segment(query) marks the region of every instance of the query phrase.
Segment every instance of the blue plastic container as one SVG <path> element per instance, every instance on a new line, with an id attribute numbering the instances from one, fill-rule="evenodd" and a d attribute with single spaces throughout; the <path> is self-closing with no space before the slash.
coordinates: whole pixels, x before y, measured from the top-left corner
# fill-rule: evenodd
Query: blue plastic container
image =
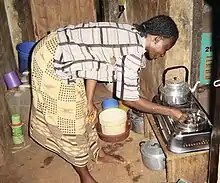
<path id="1" fill-rule="evenodd" d="M 105 100 L 102 102 L 102 104 L 103 110 L 111 108 L 118 108 L 118 101 L 116 99 L 110 98 Z"/>
<path id="2" fill-rule="evenodd" d="M 29 64 L 29 62 L 30 58 L 29 60 L 30 53 L 35 44 L 35 42 L 27 41 L 25 42 L 23 42 L 17 45 L 16 48 L 18 52 L 19 68 L 19 72 L 21 73 L 27 70 L 28 70 L 30 62 Z"/>

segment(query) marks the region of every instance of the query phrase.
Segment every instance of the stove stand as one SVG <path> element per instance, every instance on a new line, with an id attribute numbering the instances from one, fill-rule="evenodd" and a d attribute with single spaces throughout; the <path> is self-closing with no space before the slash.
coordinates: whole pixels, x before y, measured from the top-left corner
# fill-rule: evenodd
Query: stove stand
<path id="1" fill-rule="evenodd" d="M 211 133 L 212 125 L 209 120 L 208 115 L 196 98 L 191 93 L 191 99 L 187 104 L 175 106 L 181 110 L 189 112 L 191 116 L 187 123 L 181 123 L 172 119 L 168 116 L 163 115 L 153 114 L 153 116 L 158 128 L 169 151 L 180 154 L 180 153 L 195 152 L 195 151 L 208 150 L 209 148 L 209 142 Z M 163 104 L 158 98 L 158 96 L 154 96 L 153 102 L 160 104 Z"/>

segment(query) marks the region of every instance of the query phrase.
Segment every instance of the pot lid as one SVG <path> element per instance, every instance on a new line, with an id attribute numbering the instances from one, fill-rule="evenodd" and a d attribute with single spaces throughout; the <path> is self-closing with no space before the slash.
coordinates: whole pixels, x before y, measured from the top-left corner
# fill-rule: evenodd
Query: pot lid
<path id="1" fill-rule="evenodd" d="M 142 117 L 144 116 L 144 113 L 140 111 L 132 109 L 131 111 L 130 109 L 130 114 L 135 116 Z"/>
<path id="2" fill-rule="evenodd" d="M 143 142 L 141 145 L 141 150 L 143 154 L 150 156 L 161 155 L 165 157 L 163 152 L 160 146 L 160 145 L 157 140 L 148 140 L 150 141 Z"/>

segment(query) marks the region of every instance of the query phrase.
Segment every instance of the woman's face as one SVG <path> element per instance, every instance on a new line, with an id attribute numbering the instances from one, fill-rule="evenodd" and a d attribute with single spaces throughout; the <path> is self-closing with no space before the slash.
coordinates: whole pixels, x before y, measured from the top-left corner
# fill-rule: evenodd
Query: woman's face
<path id="1" fill-rule="evenodd" d="M 150 60 L 157 59 L 160 57 L 162 57 L 166 54 L 166 50 L 167 51 L 173 47 L 176 41 L 174 38 L 165 38 L 158 36 L 152 36 L 150 40 L 146 38 L 146 40 L 148 43 L 146 45 L 146 49 L 145 47 L 146 52 L 145 54 L 146 58 Z"/>

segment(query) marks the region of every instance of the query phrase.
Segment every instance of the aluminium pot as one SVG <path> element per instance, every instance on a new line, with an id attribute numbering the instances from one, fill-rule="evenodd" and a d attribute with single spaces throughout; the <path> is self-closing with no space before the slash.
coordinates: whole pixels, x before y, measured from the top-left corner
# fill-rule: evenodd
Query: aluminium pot
<path id="1" fill-rule="evenodd" d="M 133 109 L 131 109 L 128 111 L 128 115 L 132 123 L 132 131 L 134 131 L 136 133 L 140 134 L 144 134 L 144 113 L 141 112 Z"/>
<path id="2" fill-rule="evenodd" d="M 146 141 L 142 141 L 139 143 L 141 155 L 144 166 L 152 170 L 161 170 L 165 169 L 165 156 L 157 140 L 153 139 L 153 140 Z"/>
<path id="3" fill-rule="evenodd" d="M 172 106 L 173 105 L 181 105 L 187 103 L 188 100 L 189 102 L 191 91 L 191 90 L 187 82 L 188 82 L 188 77 L 189 73 L 188 69 L 184 66 L 174 66 L 176 67 L 171 67 L 164 70 L 162 77 L 162 83 L 159 87 L 158 91 L 159 95 L 159 99 L 164 103 Z M 178 69 L 180 68 L 184 68 L 185 70 L 185 81 L 179 81 L 177 77 L 174 77 L 174 78 L 170 80 L 166 80 L 166 73 L 171 70 Z"/>

